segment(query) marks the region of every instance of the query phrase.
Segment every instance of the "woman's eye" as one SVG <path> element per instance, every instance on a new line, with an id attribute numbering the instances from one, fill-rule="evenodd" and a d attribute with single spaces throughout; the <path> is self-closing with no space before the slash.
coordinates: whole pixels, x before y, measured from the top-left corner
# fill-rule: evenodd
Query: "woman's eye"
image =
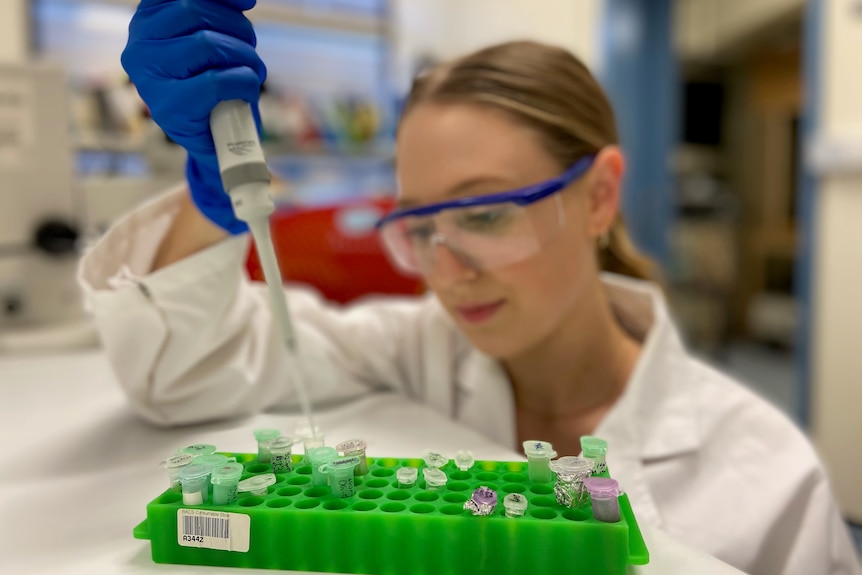
<path id="1" fill-rule="evenodd" d="M 508 210 L 504 208 L 499 209 L 494 209 L 468 212 L 461 217 L 459 222 L 462 228 L 469 230 L 480 231 L 497 229 L 508 220 Z"/>
<path id="2" fill-rule="evenodd" d="M 424 224 L 422 225 L 409 225 L 405 227 L 405 235 L 411 240 L 415 242 L 428 242 L 435 232 L 434 225 Z"/>

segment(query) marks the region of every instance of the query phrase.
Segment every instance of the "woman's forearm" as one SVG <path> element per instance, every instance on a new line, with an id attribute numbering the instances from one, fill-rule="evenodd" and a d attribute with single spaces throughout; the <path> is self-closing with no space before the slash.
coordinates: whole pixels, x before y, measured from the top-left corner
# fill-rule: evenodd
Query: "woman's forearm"
<path id="1" fill-rule="evenodd" d="M 161 269 L 219 242 L 229 236 L 226 232 L 211 222 L 200 213 L 190 198 L 189 194 L 185 194 L 180 204 L 180 210 L 171 228 L 160 245 L 154 261 L 152 272 Z"/>

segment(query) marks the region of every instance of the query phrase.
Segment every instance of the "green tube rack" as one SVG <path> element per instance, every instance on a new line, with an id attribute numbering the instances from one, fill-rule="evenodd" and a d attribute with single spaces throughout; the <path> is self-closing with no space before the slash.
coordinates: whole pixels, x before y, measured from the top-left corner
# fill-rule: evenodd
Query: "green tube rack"
<path id="1" fill-rule="evenodd" d="M 333 498 L 328 487 L 312 487 L 310 466 L 297 464 L 290 473 L 276 474 L 277 483 L 269 487 L 265 496 L 241 494 L 237 503 L 229 506 L 204 505 L 184 508 L 181 494 L 169 489 L 147 505 L 147 518 L 134 529 L 134 537 L 150 541 L 153 561 L 160 563 L 383 575 L 521 575 L 525 573 L 593 573 L 624 575 L 629 564 L 646 564 L 650 557 L 626 495 L 619 496 L 621 522 L 611 524 L 595 521 L 589 506 L 578 510 L 560 508 L 553 495 L 553 483 L 533 483 L 528 480 L 526 463 L 479 461 L 468 471 L 459 471 L 451 461 L 444 469 L 450 479 L 444 488 L 428 491 L 421 479 L 409 488 L 399 487 L 394 475 L 400 466 L 425 467 L 422 459 L 368 458 L 369 474 L 356 478 L 356 495 L 347 499 Z M 492 516 L 474 516 L 462 507 L 474 490 L 483 485 L 498 491 L 499 503 Z M 522 493 L 529 503 L 525 516 L 517 518 L 505 517 L 502 501 L 507 493 Z M 226 454 L 235 456 L 245 467 L 243 478 L 272 471 L 252 454 Z"/>

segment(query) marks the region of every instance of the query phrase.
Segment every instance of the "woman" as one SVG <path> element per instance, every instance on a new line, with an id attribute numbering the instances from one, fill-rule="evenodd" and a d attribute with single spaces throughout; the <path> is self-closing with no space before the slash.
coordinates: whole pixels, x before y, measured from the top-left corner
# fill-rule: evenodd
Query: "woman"
<path id="1" fill-rule="evenodd" d="M 586 68 L 565 50 L 526 42 L 494 46 L 440 67 L 415 81 L 397 135 L 399 209 L 381 222 L 381 235 L 398 265 L 424 276 L 434 295 L 418 300 L 387 300 L 336 310 L 305 291 L 291 290 L 290 297 L 309 374 L 313 397 L 318 401 L 355 396 L 380 388 L 396 389 L 514 449 L 525 438 L 550 440 L 560 454 L 578 454 L 580 435 L 596 434 L 610 441 L 609 465 L 626 489 L 638 517 L 750 574 L 849 574 L 859 567 L 821 467 L 807 440 L 779 412 L 735 382 L 690 357 L 683 348 L 658 289 L 646 281 L 650 268 L 628 241 L 618 213 L 624 165 L 608 100 Z M 147 419 L 167 426 L 260 411 L 293 402 L 286 358 L 270 317 L 265 292 L 240 273 L 247 244 L 219 181 L 207 119 L 217 100 L 240 98 L 255 104 L 265 71 L 253 48 L 255 34 L 239 11 L 253 6 L 252 0 L 188 4 L 143 1 L 132 23 L 123 63 L 162 129 L 189 151 L 188 188 L 174 191 L 121 220 L 83 261 L 81 273 L 109 355 L 135 409 Z"/>

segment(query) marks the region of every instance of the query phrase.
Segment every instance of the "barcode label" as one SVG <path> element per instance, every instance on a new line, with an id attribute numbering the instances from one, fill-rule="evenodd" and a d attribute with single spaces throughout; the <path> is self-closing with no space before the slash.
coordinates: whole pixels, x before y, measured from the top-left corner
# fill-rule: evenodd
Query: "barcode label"
<path id="1" fill-rule="evenodd" d="M 178 544 L 182 546 L 204 548 L 230 551 L 245 552 L 249 551 L 250 529 L 250 516 L 242 514 L 230 513 L 183 508 L 178 510 L 177 520 L 178 524 Z"/>

